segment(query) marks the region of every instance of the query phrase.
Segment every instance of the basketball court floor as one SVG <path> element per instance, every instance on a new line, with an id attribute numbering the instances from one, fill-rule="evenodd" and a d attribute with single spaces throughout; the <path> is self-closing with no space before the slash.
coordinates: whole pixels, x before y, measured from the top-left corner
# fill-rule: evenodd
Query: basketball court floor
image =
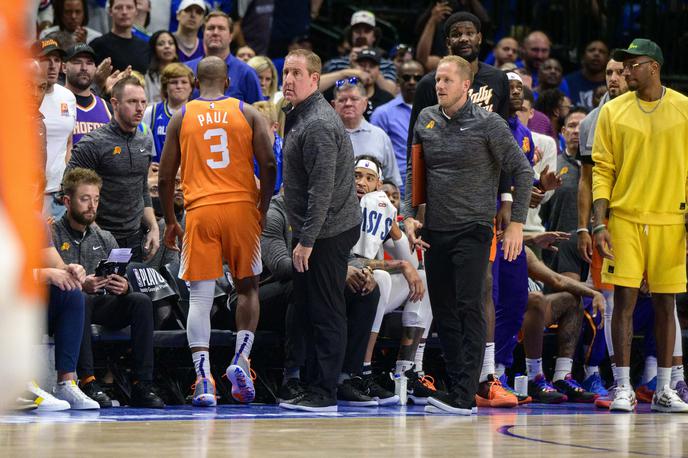
<path id="1" fill-rule="evenodd" d="M 565 404 L 557 406 L 532 405 L 515 409 L 481 409 L 477 416 L 426 415 L 421 407 L 389 408 L 341 408 L 337 414 L 309 414 L 286 411 L 273 405 L 225 406 L 209 409 L 195 409 L 183 406 L 160 410 L 116 408 L 92 412 L 74 412 L 10 414 L 0 416 L 0 457 L 47 457 L 176 456 L 195 457 L 218 456 L 314 456 L 318 457 L 361 456 L 417 457 L 426 456 L 479 457 L 650 456 L 673 457 L 688 456 L 688 415 L 650 413 L 648 404 L 639 405 L 636 414 L 610 413 L 588 405 Z"/>

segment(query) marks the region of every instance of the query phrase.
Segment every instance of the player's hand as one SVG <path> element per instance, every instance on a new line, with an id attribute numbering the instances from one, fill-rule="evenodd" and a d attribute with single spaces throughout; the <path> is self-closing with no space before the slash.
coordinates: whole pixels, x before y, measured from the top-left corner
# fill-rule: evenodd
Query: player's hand
<path id="1" fill-rule="evenodd" d="M 425 292 L 425 288 L 416 268 L 409 263 L 405 263 L 402 273 L 407 281 L 409 287 L 409 291 L 408 300 L 412 302 L 417 302 L 423 299 Z"/>
<path id="2" fill-rule="evenodd" d="M 78 26 L 72 34 L 73 38 L 76 43 L 86 43 L 86 39 L 87 35 L 86 31 L 82 26 Z"/>
<path id="3" fill-rule="evenodd" d="M 96 294 L 102 290 L 108 283 L 108 277 L 98 277 L 92 274 L 87 276 L 83 284 L 83 289 L 86 293 L 91 294 Z"/>
<path id="4" fill-rule="evenodd" d="M 130 64 L 126 69 L 122 71 L 118 70 L 115 71 L 110 75 L 106 78 L 104 86 L 104 92 L 107 94 L 111 94 L 112 89 L 116 83 L 122 79 L 127 77 L 131 75 L 132 68 Z"/>
<path id="5" fill-rule="evenodd" d="M 309 267 L 308 262 L 313 249 L 312 247 L 305 247 L 299 243 L 293 250 L 293 264 L 297 272 L 302 273 L 308 271 Z"/>
<path id="6" fill-rule="evenodd" d="M 424 250 L 430 249 L 430 245 L 427 242 L 423 241 L 421 236 L 418 235 L 423 226 L 424 225 L 414 218 L 409 217 L 404 220 L 404 226 L 405 232 L 409 241 L 410 247 L 411 252 L 415 252 L 417 248 Z"/>
<path id="7" fill-rule="evenodd" d="M 577 246 L 579 254 L 584 261 L 589 264 L 592 264 L 593 246 L 592 239 L 589 233 L 585 231 L 578 232 Z"/>
<path id="8" fill-rule="evenodd" d="M 160 236 L 159 231 L 157 224 L 151 228 L 146 234 L 144 242 L 144 260 L 147 261 L 153 257 L 159 249 L 160 245 Z"/>
<path id="9" fill-rule="evenodd" d="M 606 303 L 604 296 L 601 293 L 597 292 L 593 298 L 592 305 L 592 310 L 593 312 L 592 317 L 595 318 L 599 315 L 603 316 L 605 311 Z"/>
<path id="10" fill-rule="evenodd" d="M 81 290 L 81 284 L 75 279 L 71 273 L 66 270 L 54 268 L 45 268 L 40 271 L 42 280 L 57 287 L 63 291 L 68 291 Z"/>
<path id="11" fill-rule="evenodd" d="M 181 242 L 183 235 L 183 231 L 179 223 L 175 221 L 174 224 L 170 224 L 166 225 L 164 235 L 164 243 L 167 248 L 174 251 L 180 251 L 177 244 L 177 238 Z"/>
<path id="12" fill-rule="evenodd" d="M 558 251 L 558 247 L 554 246 L 554 243 L 561 241 L 570 239 L 570 234 L 565 232 L 552 231 L 548 232 L 537 233 L 528 240 L 540 248 L 550 250 L 555 252 Z"/>
<path id="13" fill-rule="evenodd" d="M 99 88 L 104 89 L 106 85 L 106 81 L 112 73 L 113 69 L 111 62 L 111 58 L 107 57 L 98 65 L 94 77 L 94 82 Z"/>
<path id="14" fill-rule="evenodd" d="M 523 223 L 511 222 L 507 227 L 504 233 L 502 244 L 505 260 L 510 262 L 515 260 L 520 254 L 522 250 L 523 238 Z"/>
<path id="15" fill-rule="evenodd" d="M 355 293 L 359 293 L 363 288 L 366 282 L 366 276 L 363 270 L 352 266 L 348 266 L 347 271 L 346 283 L 350 290 Z"/>
<path id="16" fill-rule="evenodd" d="M 365 284 L 361 290 L 361 295 L 365 296 L 373 291 L 377 285 L 376 281 L 372 272 L 368 269 L 364 269 L 364 273 L 366 280 Z"/>
<path id="17" fill-rule="evenodd" d="M 509 225 L 511 220 L 512 201 L 502 201 L 499 211 L 497 213 L 495 220 L 495 227 L 497 239 L 501 240 L 503 236 L 503 232 L 505 228 Z"/>
<path id="18" fill-rule="evenodd" d="M 545 197 L 545 193 L 538 188 L 536 187 L 532 187 L 531 194 L 531 196 L 529 204 L 529 208 L 537 208 Z"/>
<path id="19" fill-rule="evenodd" d="M 540 186 L 543 191 L 547 191 L 554 190 L 558 188 L 562 185 L 562 180 L 561 176 L 563 173 L 560 175 L 553 171 L 549 171 L 549 165 L 546 165 L 542 171 L 540 175 Z"/>
<path id="20" fill-rule="evenodd" d="M 128 293 L 128 282 L 126 278 L 116 274 L 112 274 L 107 277 L 107 281 L 106 290 L 112 294 L 117 295 L 122 295 Z"/>
<path id="21" fill-rule="evenodd" d="M 431 16 L 430 20 L 436 24 L 438 24 L 448 17 L 452 12 L 452 8 L 447 1 L 439 1 L 434 6 L 431 11 Z"/>
<path id="22" fill-rule="evenodd" d="M 82 265 L 76 264 L 68 264 L 66 270 L 81 284 L 83 284 L 86 278 L 86 274 L 85 270 Z"/>
<path id="23" fill-rule="evenodd" d="M 611 241 L 611 237 L 608 230 L 605 228 L 593 235 L 594 240 L 594 244 L 599 253 L 602 257 L 607 259 L 614 260 L 613 249 Z"/>

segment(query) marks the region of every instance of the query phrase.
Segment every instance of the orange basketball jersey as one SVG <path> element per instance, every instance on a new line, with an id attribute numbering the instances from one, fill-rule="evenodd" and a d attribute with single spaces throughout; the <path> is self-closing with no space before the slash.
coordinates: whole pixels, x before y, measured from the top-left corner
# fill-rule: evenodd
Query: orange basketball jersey
<path id="1" fill-rule="evenodd" d="M 243 113 L 243 101 L 233 98 L 224 97 L 216 100 L 197 99 L 185 104 L 180 133 L 182 187 L 184 195 L 185 206 L 187 210 L 206 205 L 235 202 L 248 202 L 257 203 L 259 197 L 254 175 L 253 132 Z"/>

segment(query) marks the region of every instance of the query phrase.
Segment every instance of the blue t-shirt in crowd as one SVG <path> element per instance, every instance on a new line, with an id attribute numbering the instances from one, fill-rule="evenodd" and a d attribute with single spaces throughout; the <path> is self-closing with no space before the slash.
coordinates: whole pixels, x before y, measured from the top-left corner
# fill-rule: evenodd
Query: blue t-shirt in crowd
<path id="1" fill-rule="evenodd" d="M 248 65 L 231 54 L 229 54 L 226 59 L 230 81 L 229 87 L 225 92 L 226 96 L 235 98 L 251 104 L 263 100 L 263 97 L 258 77 L 255 71 Z M 187 62 L 186 65 L 196 73 L 198 64 L 202 58 L 198 58 Z M 197 98 L 199 94 L 195 88 L 192 98 Z"/>
<path id="2" fill-rule="evenodd" d="M 593 96 L 594 92 L 597 87 L 605 85 L 605 81 L 595 82 L 589 80 L 583 76 L 582 71 L 579 70 L 566 76 L 565 79 L 568 83 L 571 98 L 573 105 L 582 106 L 590 110 L 593 108 Z"/>
<path id="3" fill-rule="evenodd" d="M 155 150 L 155 154 L 152 160 L 154 162 L 160 162 L 162 152 L 166 136 L 166 130 L 172 115 L 169 110 L 166 102 L 160 102 L 153 106 L 153 110 L 151 116 L 151 126 L 150 126 L 153 136 Z"/>

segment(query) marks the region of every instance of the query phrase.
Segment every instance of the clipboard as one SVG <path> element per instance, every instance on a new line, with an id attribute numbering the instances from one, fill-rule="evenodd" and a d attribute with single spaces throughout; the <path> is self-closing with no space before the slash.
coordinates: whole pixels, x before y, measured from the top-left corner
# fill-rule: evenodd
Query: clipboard
<path id="1" fill-rule="evenodd" d="M 421 144 L 413 144 L 411 149 L 412 171 L 412 206 L 417 207 L 426 203 L 426 168 L 424 158 L 423 149 Z"/>

